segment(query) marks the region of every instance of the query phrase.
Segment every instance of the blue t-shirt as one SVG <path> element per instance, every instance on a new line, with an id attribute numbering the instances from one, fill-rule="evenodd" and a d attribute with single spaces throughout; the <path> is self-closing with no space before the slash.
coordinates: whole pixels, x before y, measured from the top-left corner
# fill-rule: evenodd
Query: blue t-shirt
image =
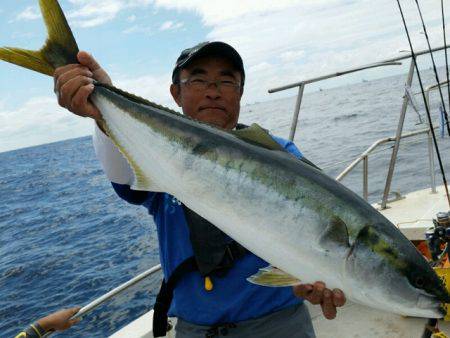
<path id="1" fill-rule="evenodd" d="M 204 280 L 197 271 L 191 272 L 182 277 L 175 288 L 173 300 L 169 312 L 169 316 L 174 316 L 198 325 L 212 325 L 226 323 L 235 323 L 241 321 L 260 317 L 303 301 L 294 296 L 291 287 L 274 288 L 255 285 L 245 279 L 254 274 L 261 268 L 268 266 L 269 264 L 252 253 L 248 253 L 243 257 L 235 261 L 233 267 L 222 277 L 211 276 L 214 288 L 210 291 L 205 291 Z M 176 198 L 166 193 L 143 192 L 131 190 L 129 186 L 112 183 L 114 188 L 120 197 L 131 203 L 145 206 L 154 219 L 158 232 L 160 260 L 166 281 L 171 274 L 179 264 L 188 258 L 193 256 L 193 251 L 189 236 L 189 230 L 181 204 Z M 301 153 L 293 143 L 277 137 L 273 137 L 283 148 L 298 158 L 302 157 Z"/>

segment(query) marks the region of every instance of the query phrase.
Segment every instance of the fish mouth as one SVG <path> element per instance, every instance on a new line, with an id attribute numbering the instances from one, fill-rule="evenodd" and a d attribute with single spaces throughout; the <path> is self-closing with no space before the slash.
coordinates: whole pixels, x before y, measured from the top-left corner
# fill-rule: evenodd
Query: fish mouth
<path id="1" fill-rule="evenodd" d="M 439 307 L 438 311 L 441 313 L 442 317 L 448 316 L 447 315 L 447 310 L 446 306 L 443 305 L 445 304 L 441 304 Z"/>
<path id="2" fill-rule="evenodd" d="M 420 294 L 417 301 L 417 307 L 422 310 L 426 310 L 430 312 L 429 314 L 430 318 L 442 318 L 447 315 L 447 310 L 443 303 L 436 297 L 428 294 Z"/>

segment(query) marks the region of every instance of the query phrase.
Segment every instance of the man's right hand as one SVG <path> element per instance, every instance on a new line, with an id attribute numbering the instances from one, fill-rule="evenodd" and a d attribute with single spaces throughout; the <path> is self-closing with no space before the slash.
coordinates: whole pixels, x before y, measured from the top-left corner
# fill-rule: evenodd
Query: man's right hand
<path id="1" fill-rule="evenodd" d="M 92 56 L 86 52 L 82 51 L 77 54 L 78 64 L 70 64 L 56 69 L 54 73 L 54 89 L 57 96 L 59 105 L 67 109 L 77 115 L 85 117 L 90 117 L 96 120 L 101 120 L 101 115 L 99 111 L 88 98 L 94 89 L 93 80 L 107 84 L 112 84 L 110 77 L 108 75 Z"/>
<path id="2" fill-rule="evenodd" d="M 69 309 L 60 310 L 38 320 L 39 325 L 46 331 L 54 330 L 59 331 L 65 330 L 69 328 L 80 321 L 80 318 L 72 320 L 70 318 L 76 314 L 80 309 L 80 307 L 74 307 Z"/>

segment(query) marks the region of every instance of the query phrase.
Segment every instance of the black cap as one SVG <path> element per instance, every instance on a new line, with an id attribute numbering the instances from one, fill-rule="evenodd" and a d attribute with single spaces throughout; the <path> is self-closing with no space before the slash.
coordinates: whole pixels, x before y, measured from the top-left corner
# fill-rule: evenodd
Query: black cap
<path id="1" fill-rule="evenodd" d="M 245 77 L 245 73 L 242 59 L 238 52 L 230 45 L 219 41 L 214 42 L 203 42 L 193 47 L 183 50 L 177 60 L 172 74 L 172 82 L 175 83 L 177 79 L 178 74 L 180 70 L 188 66 L 189 63 L 197 57 L 210 55 L 221 56 L 231 61 L 237 70 L 241 73 L 242 77 L 242 84 L 244 84 Z"/>

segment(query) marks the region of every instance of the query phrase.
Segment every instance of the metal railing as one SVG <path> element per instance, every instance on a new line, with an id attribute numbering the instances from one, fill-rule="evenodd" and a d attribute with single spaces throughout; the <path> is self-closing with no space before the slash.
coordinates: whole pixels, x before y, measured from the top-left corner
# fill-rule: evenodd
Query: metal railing
<path id="1" fill-rule="evenodd" d="M 273 93 L 298 87 L 298 91 L 289 137 L 292 142 L 296 131 L 305 85 L 329 79 L 364 70 L 383 66 L 400 65 L 399 61 L 407 59 L 411 59 L 407 78 L 405 86 L 405 93 L 401 110 L 395 138 L 391 138 L 395 143 L 392 151 L 391 158 L 380 208 L 385 209 L 387 206 L 387 202 L 392 180 L 402 134 L 405 117 L 409 101 L 407 89 L 411 87 L 415 69 L 415 63 L 411 54 L 403 56 L 384 60 L 370 64 L 330 74 L 309 79 L 290 84 L 284 86 L 271 89 L 267 92 Z M 368 159 L 365 157 L 361 159 L 364 163 L 363 180 L 368 182 Z M 450 44 L 430 50 L 434 52 L 450 48 Z M 416 56 L 419 56 L 430 53 L 429 49 L 415 53 Z M 429 147 L 429 153 L 430 167 L 434 165 L 432 154 Z M 367 186 L 364 182 L 364 196 L 368 196 Z M 431 176 L 433 176 L 431 185 L 433 190 L 434 174 L 434 170 Z"/>
<path id="2" fill-rule="evenodd" d="M 157 265 L 143 272 L 135 277 L 115 288 L 107 293 L 92 301 L 80 309 L 71 319 L 76 319 L 81 317 L 85 315 L 93 310 L 105 302 L 116 296 L 120 294 L 132 286 L 142 281 L 146 278 L 161 270 L 161 265 Z"/>
<path id="3" fill-rule="evenodd" d="M 439 87 L 443 87 L 448 86 L 450 85 L 450 83 L 446 81 L 444 81 L 437 84 L 428 86 L 425 90 L 425 96 L 428 107 L 430 107 L 430 98 L 429 100 L 430 92 L 433 90 L 435 90 L 439 88 Z"/>
<path id="4" fill-rule="evenodd" d="M 303 96 L 305 86 L 309 84 L 322 81 L 328 79 L 345 75 L 363 70 L 381 67 L 384 66 L 403 65 L 399 62 L 387 61 L 379 62 L 367 65 L 349 69 L 344 71 L 330 74 L 313 78 L 299 82 L 284 86 L 268 90 L 269 93 L 273 93 L 297 87 L 299 87 L 298 92 L 295 108 L 294 115 L 289 136 L 289 140 L 293 141 L 295 134 L 300 110 Z"/>
<path id="5" fill-rule="evenodd" d="M 345 177 L 362 161 L 363 163 L 363 196 L 366 201 L 368 200 L 368 171 L 369 173 L 368 160 L 369 156 L 380 146 L 387 143 L 396 141 L 396 137 L 388 137 L 380 139 L 375 142 L 369 147 L 336 177 L 336 181 L 341 181 Z M 400 137 L 403 139 L 406 138 L 410 138 L 418 135 L 427 134 L 429 140 L 428 144 L 428 148 L 429 158 L 434 158 L 433 154 L 433 150 L 429 128 L 424 129 L 404 134 Z M 434 164 L 434 160 L 429 160 L 430 166 L 429 168 L 430 172 L 432 192 L 436 192 L 436 186 L 434 173 L 435 169 Z"/>
<path id="6" fill-rule="evenodd" d="M 291 126 L 291 130 L 289 138 L 292 141 L 295 135 L 295 131 L 297 126 L 299 114 L 305 86 L 309 84 L 322 81 L 328 79 L 338 77 L 360 71 L 384 66 L 401 65 L 403 64 L 397 61 L 399 61 L 407 59 L 411 59 L 411 54 L 403 56 L 384 60 L 366 65 L 361 66 L 321 76 L 304 80 L 290 84 L 279 87 L 273 88 L 268 90 L 268 93 L 273 93 L 282 91 L 294 88 L 299 87 L 295 109 L 293 119 Z M 450 48 L 450 45 L 444 46 L 432 49 L 432 52 L 443 50 L 446 48 Z M 429 53 L 428 49 L 416 53 L 416 56 L 420 56 Z"/>
<path id="7" fill-rule="evenodd" d="M 380 146 L 386 143 L 395 141 L 395 137 L 389 137 L 387 138 L 379 139 L 369 147 L 336 177 L 336 181 L 341 181 L 346 176 L 363 160 L 363 196 L 366 201 L 368 200 L 368 156 L 372 153 Z M 423 134 L 428 134 L 428 151 L 429 161 L 430 183 L 432 193 L 436 193 L 436 189 L 435 168 L 433 146 L 431 135 L 430 128 L 420 130 L 400 135 L 400 139 L 408 138 Z M 425 92 L 426 104 L 430 107 L 430 92 L 444 86 L 448 86 L 449 82 L 445 81 L 438 84 L 427 86 Z M 435 127 L 437 130 L 439 127 Z"/>

